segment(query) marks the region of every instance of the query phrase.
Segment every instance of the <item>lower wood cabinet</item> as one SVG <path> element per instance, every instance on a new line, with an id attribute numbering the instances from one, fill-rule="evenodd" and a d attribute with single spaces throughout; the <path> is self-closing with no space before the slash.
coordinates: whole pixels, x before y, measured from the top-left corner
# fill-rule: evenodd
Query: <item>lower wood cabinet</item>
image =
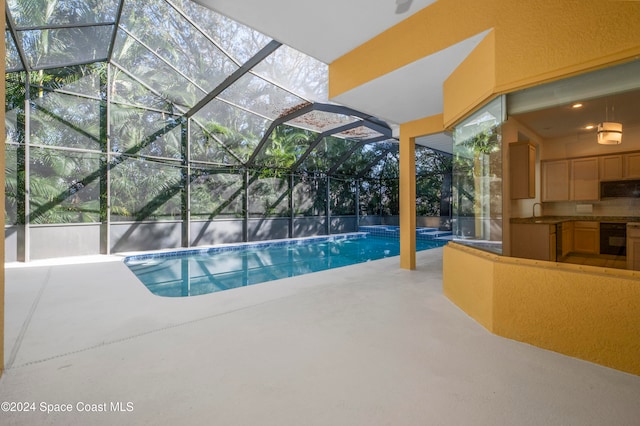
<path id="1" fill-rule="evenodd" d="M 636 270 L 640 270 L 640 223 L 635 223 L 633 224 L 628 224 L 627 227 L 627 269 Z"/>
<path id="2" fill-rule="evenodd" d="M 556 224 L 511 224 L 511 256 L 531 259 L 551 261 L 556 261 Z"/>
<path id="3" fill-rule="evenodd" d="M 573 224 L 573 252 L 587 254 L 599 254 L 599 223 L 590 221 L 575 221 Z"/>
<path id="4" fill-rule="evenodd" d="M 564 257 L 570 254 L 573 250 L 574 229 L 573 222 L 569 221 L 562 223 L 561 227 L 562 231 L 561 248 L 561 252 L 558 257 Z"/>

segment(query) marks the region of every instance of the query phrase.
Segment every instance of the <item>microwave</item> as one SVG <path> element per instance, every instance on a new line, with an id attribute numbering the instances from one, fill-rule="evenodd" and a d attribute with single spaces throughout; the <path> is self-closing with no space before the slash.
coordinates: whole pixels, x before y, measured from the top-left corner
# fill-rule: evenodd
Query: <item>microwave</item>
<path id="1" fill-rule="evenodd" d="M 600 199 L 611 198 L 640 198 L 640 180 L 625 180 L 621 181 L 609 181 L 601 182 L 600 195 Z"/>

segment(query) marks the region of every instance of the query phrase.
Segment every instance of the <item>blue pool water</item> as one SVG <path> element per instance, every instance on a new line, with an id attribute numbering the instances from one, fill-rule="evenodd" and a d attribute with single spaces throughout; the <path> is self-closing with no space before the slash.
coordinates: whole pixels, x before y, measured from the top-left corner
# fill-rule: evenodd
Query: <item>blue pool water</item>
<path id="1" fill-rule="evenodd" d="M 125 259 L 125 263 L 154 295 L 169 297 L 182 297 L 199 295 L 340 267 L 399 255 L 399 239 L 362 234 L 348 234 L 346 235 L 305 240 L 290 240 L 267 244 L 254 244 L 238 246 L 147 255 L 130 256 Z M 416 240 L 417 250 L 424 250 L 442 246 L 447 242 L 443 240 Z"/>

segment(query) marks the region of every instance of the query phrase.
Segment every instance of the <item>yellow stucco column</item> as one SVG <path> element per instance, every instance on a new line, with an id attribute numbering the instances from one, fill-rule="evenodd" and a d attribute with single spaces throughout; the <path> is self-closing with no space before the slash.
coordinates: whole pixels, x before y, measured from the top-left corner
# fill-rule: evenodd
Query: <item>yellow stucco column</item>
<path id="1" fill-rule="evenodd" d="M 399 188 L 400 240 L 400 267 L 404 269 L 408 269 L 412 270 L 416 268 L 416 185 L 415 162 L 415 138 L 401 131 L 400 140 L 399 173 L 400 171 Z"/>

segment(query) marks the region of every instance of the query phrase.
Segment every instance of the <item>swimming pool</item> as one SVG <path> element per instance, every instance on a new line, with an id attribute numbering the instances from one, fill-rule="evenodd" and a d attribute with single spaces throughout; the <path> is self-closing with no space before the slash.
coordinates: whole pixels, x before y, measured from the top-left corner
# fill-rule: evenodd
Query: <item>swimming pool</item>
<path id="1" fill-rule="evenodd" d="M 375 236 L 362 233 L 353 233 L 326 237 L 247 244 L 165 253 L 130 256 L 125 259 L 125 263 L 145 286 L 155 295 L 167 297 L 183 297 L 200 295 L 335 268 L 399 255 L 399 239 Z M 425 250 L 442 246 L 447 242 L 443 240 L 417 240 L 417 250 Z"/>

